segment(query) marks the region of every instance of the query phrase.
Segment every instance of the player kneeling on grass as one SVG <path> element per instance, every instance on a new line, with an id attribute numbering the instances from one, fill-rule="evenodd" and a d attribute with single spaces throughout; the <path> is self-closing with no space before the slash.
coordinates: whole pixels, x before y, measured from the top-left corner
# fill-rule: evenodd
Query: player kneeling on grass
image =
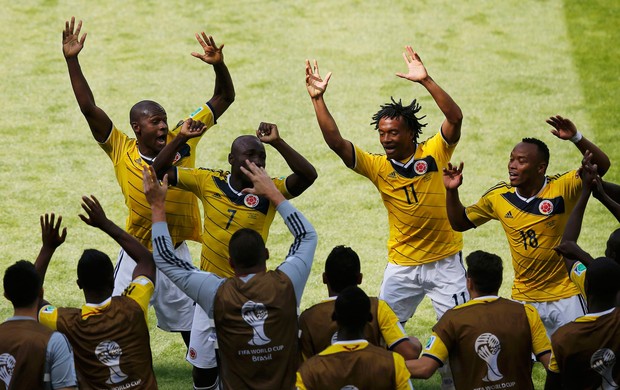
<path id="1" fill-rule="evenodd" d="M 83 290 L 86 304 L 79 308 L 57 308 L 48 304 L 39 310 L 39 321 L 44 325 L 65 334 L 73 347 L 79 387 L 85 389 L 156 389 L 157 385 L 153 369 L 147 318 L 149 300 L 154 292 L 155 269 L 150 251 L 136 239 L 109 220 L 95 197 L 84 197 L 82 206 L 88 215 L 79 217 L 88 225 L 99 228 L 118 242 L 137 263 L 133 273 L 133 280 L 122 296 L 112 296 L 114 283 L 112 262 L 106 254 L 94 249 L 85 250 L 77 265 L 78 286 Z M 65 241 L 66 229 L 60 234 L 60 218 L 54 223 L 55 215 L 42 217 L 43 246 L 35 265 L 43 280 L 54 251 Z"/>
<path id="2" fill-rule="evenodd" d="M 337 337 L 334 343 L 318 354 L 305 361 L 298 371 L 296 385 L 298 389 L 319 390 L 364 389 L 383 390 L 396 390 L 413 389 L 404 359 L 401 355 L 371 344 L 366 340 L 364 330 L 373 317 L 371 313 L 371 302 L 368 296 L 362 290 L 355 286 L 350 286 L 341 291 L 335 302 L 332 318 L 338 325 Z"/>
<path id="3" fill-rule="evenodd" d="M 498 388 L 533 389 L 531 374 L 532 370 L 532 352 L 546 368 L 549 362 L 550 346 L 543 324 L 535 308 L 529 305 L 501 298 L 497 295 L 502 282 L 503 267 L 501 257 L 481 251 L 476 251 L 467 256 L 467 287 L 472 298 L 469 302 L 448 310 L 435 326 L 419 360 L 407 360 L 407 365 L 413 378 L 428 378 L 443 364 L 449 360 L 457 390 L 477 388 Z"/>

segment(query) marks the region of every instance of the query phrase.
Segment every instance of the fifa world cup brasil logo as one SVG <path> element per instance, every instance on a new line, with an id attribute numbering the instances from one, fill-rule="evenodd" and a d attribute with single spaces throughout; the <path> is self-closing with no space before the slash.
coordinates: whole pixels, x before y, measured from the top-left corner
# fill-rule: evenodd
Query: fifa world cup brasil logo
<path id="1" fill-rule="evenodd" d="M 107 340 L 98 344 L 95 350 L 95 353 L 98 360 L 109 368 L 110 372 L 110 378 L 105 382 L 108 384 L 117 384 L 125 380 L 128 376 L 121 371 L 120 366 L 120 358 L 122 354 L 122 350 L 118 343 L 112 340 Z"/>
<path id="2" fill-rule="evenodd" d="M 259 346 L 267 344 L 271 342 L 271 339 L 267 337 L 264 331 L 264 324 L 268 316 L 268 312 L 264 304 L 260 303 L 256 303 L 252 301 L 248 301 L 242 306 L 241 311 L 242 318 L 253 328 L 253 338 L 247 343 L 250 345 Z"/>
<path id="3" fill-rule="evenodd" d="M 15 368 L 16 362 L 15 358 L 11 355 L 7 353 L 0 354 L 0 378 L 4 383 L 6 389 L 9 389 L 9 385 L 11 381 L 13 373 Z"/>
<path id="4" fill-rule="evenodd" d="M 494 335 L 490 333 L 483 333 L 476 339 L 475 346 L 475 350 L 478 356 L 486 362 L 488 369 L 487 375 L 483 379 L 483 381 L 488 382 L 498 381 L 504 377 L 499 371 L 497 362 L 498 356 L 501 350 L 501 345 L 499 339 Z"/>
<path id="5" fill-rule="evenodd" d="M 592 356 L 590 361 L 591 367 L 594 370 L 602 376 L 601 390 L 612 390 L 619 389 L 619 386 L 615 382 L 612 375 L 616 359 L 614 352 L 607 348 L 603 348 L 596 351 Z"/>

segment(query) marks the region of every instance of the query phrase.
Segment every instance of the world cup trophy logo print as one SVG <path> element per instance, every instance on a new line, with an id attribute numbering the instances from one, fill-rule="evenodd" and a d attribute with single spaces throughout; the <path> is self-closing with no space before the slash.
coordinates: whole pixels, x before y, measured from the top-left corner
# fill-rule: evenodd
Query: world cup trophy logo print
<path id="1" fill-rule="evenodd" d="M 247 343 L 250 345 L 259 346 L 267 344 L 271 342 L 271 339 L 267 337 L 264 331 L 264 324 L 268 316 L 268 312 L 264 304 L 260 303 L 256 303 L 252 301 L 248 301 L 242 306 L 241 313 L 243 320 L 253 328 L 253 338 Z"/>
<path id="2" fill-rule="evenodd" d="M 110 378 L 105 382 L 108 384 L 116 384 L 125 380 L 128 376 L 121 371 L 120 366 L 120 358 L 122 354 L 122 350 L 118 343 L 112 340 L 107 340 L 98 344 L 95 350 L 95 354 L 98 360 L 109 368 L 110 372 Z"/>
<path id="3" fill-rule="evenodd" d="M 619 389 L 619 385 L 615 383 L 612 375 L 616 359 L 614 352 L 607 348 L 603 348 L 596 351 L 592 356 L 590 361 L 591 367 L 594 370 L 602 376 L 602 381 L 601 390 L 612 390 Z"/>
<path id="4" fill-rule="evenodd" d="M 4 382 L 6 390 L 8 389 L 13 375 L 16 363 L 15 358 L 11 355 L 7 353 L 0 354 L 0 379 Z"/>
<path id="5" fill-rule="evenodd" d="M 483 333 L 476 339 L 475 346 L 475 350 L 478 356 L 486 362 L 488 369 L 487 375 L 483 379 L 483 381 L 488 382 L 497 381 L 503 378 L 503 375 L 500 373 L 497 362 L 498 356 L 501 350 L 501 345 L 499 339 L 494 335 L 490 333 Z"/>

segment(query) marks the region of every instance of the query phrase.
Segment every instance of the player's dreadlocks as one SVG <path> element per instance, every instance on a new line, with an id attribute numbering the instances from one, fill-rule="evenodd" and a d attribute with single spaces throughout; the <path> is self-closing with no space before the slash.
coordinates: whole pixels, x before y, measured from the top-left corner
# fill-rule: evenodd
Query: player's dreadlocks
<path id="1" fill-rule="evenodd" d="M 391 97 L 391 103 L 387 103 L 381 106 L 381 108 L 372 118 L 371 125 L 374 125 L 376 130 L 378 130 L 379 122 L 382 118 L 386 117 L 392 119 L 399 117 L 402 117 L 409 128 L 414 132 L 414 136 L 413 140 L 417 144 L 418 135 L 422 134 L 422 128 L 426 126 L 426 123 L 423 124 L 419 122 L 426 116 L 416 117 L 416 114 L 420 111 L 421 107 L 415 99 L 407 106 L 402 106 L 402 99 L 397 102 Z"/>

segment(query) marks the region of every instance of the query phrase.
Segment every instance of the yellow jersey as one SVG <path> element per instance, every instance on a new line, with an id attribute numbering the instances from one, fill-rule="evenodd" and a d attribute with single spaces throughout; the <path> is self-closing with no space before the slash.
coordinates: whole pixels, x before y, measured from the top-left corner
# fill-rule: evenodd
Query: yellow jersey
<path id="1" fill-rule="evenodd" d="M 449 162 L 456 145 L 448 145 L 439 131 L 436 135 L 417 145 L 414 155 L 405 163 L 388 159 L 385 155 L 371 154 L 355 146 L 355 156 L 354 171 L 370 179 L 378 190 L 388 213 L 389 232 L 388 249 L 388 261 L 397 265 L 412 266 L 429 263 L 443 259 L 460 251 L 463 247 L 462 234 L 453 230 L 448 220 L 445 202 L 446 193 L 442 177 L 442 170 Z"/>
<path id="2" fill-rule="evenodd" d="M 275 207 L 268 199 L 251 194 L 243 194 L 232 188 L 229 183 L 230 172 L 200 168 L 196 169 L 178 167 L 177 172 L 177 186 L 180 190 L 189 191 L 202 201 L 204 216 L 204 230 L 202 235 L 201 270 L 211 272 L 222 277 L 231 277 L 235 274 L 229 264 L 229 257 L 228 246 L 231 236 L 239 229 L 248 228 L 256 231 L 267 241 L 270 226 L 275 214 Z M 279 191 L 288 199 L 292 197 L 286 188 L 286 178 L 273 178 L 274 182 Z"/>
<path id="3" fill-rule="evenodd" d="M 543 302 L 560 300 L 578 294 L 578 290 L 569 278 L 562 257 L 553 250 L 560 242 L 569 216 L 581 192 L 581 181 L 575 170 L 563 174 L 547 177 L 545 185 L 536 196 L 526 200 L 516 193 L 516 189 L 502 181 L 487 191 L 477 203 L 466 208 L 466 216 L 477 227 L 492 219 L 500 220 L 509 242 L 514 270 L 514 281 L 512 289 L 512 299 L 528 302 Z"/>
<path id="4" fill-rule="evenodd" d="M 136 139 L 130 138 L 113 126 L 107 140 L 99 144 L 112 161 L 117 179 L 122 191 L 129 214 L 126 221 L 126 231 L 136 238 L 148 248 L 152 249 L 151 236 L 151 208 L 143 192 L 142 175 L 142 168 L 149 163 L 140 155 Z M 200 214 L 197 201 L 193 195 L 171 187 L 166 196 L 165 208 L 171 236 L 174 245 L 186 240 L 199 241 L 201 229 Z M 174 165 L 184 167 L 195 167 L 196 147 L 201 137 L 197 137 L 189 140 L 175 158 Z M 189 116 L 194 119 L 201 121 L 209 127 L 214 126 L 214 118 L 210 107 L 205 104 Z M 168 132 L 167 142 L 171 141 L 181 129 L 181 121 L 175 129 Z"/>

